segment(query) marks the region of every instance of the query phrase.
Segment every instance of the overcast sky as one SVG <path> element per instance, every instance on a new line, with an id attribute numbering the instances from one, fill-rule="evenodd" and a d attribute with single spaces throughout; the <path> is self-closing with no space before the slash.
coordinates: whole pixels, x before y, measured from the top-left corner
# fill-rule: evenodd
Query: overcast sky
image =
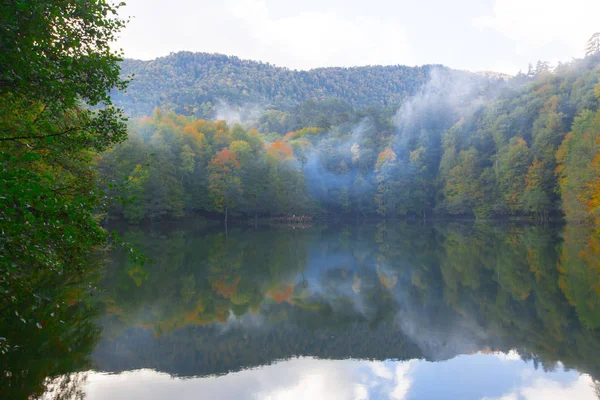
<path id="1" fill-rule="evenodd" d="M 128 0 L 122 14 L 134 17 L 118 43 L 127 57 L 147 60 L 181 50 L 221 53 L 247 59 L 258 60 L 295 69 L 308 69 L 317 67 L 385 64 L 418 65 L 432 63 L 444 64 L 454 68 L 476 71 L 486 70 L 514 73 L 539 60 L 566 61 L 583 56 L 586 40 L 595 32 L 600 31 L 600 0 L 301 0 Z"/>

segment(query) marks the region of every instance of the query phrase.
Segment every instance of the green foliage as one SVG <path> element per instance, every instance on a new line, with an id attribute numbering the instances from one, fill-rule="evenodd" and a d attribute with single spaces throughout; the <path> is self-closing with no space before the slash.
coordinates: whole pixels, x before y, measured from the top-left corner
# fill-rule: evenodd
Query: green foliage
<path id="1" fill-rule="evenodd" d="M 478 180 L 479 174 L 478 167 L 476 163 L 476 149 L 471 149 L 468 151 L 462 150 L 457 156 L 456 165 L 450 170 L 445 178 L 445 183 L 443 192 L 446 203 L 446 213 L 457 215 L 473 213 L 478 204 L 481 202 L 482 193 L 478 189 Z"/>
<path id="2" fill-rule="evenodd" d="M 16 399 L 39 398 L 51 387 L 67 398 L 81 398 L 82 385 L 75 373 L 89 370 L 92 366 L 90 355 L 99 341 L 101 330 L 96 321 L 99 316 L 98 307 L 88 300 L 90 295 L 99 293 L 93 286 L 97 281 L 97 271 L 90 265 L 88 271 L 65 270 L 60 275 L 50 271 L 37 271 L 27 276 L 27 283 L 35 288 L 33 296 L 28 285 L 14 285 L 11 289 L 13 301 L 9 310 L 5 309 L 8 304 L 3 304 L 2 314 L 3 320 L 0 350 L 3 372 L 0 378 L 0 394 L 3 398 Z M 64 394 L 71 393 L 71 397 Z"/>
<path id="3" fill-rule="evenodd" d="M 444 98 L 416 97 L 395 114 L 389 109 L 358 109 L 338 100 L 308 101 L 283 110 L 269 109 L 252 121 L 231 127 L 224 122 L 209 122 L 156 109 L 153 118 L 144 117 L 130 127 L 135 135 L 125 144 L 106 153 L 101 168 L 114 174 L 120 180 L 126 179 L 137 164 L 146 164 L 143 155 L 151 153 L 148 178 L 141 188 L 131 187 L 141 203 L 114 210 L 123 213 L 131 220 L 213 211 L 245 216 L 309 213 L 314 214 L 396 217 L 425 217 L 432 214 L 481 218 L 512 216 L 545 219 L 566 214 L 569 219 L 585 219 L 596 211 L 597 153 L 595 114 L 598 107 L 595 91 L 600 74 L 593 56 L 561 67 L 552 73 L 541 65 L 524 86 L 515 89 L 509 84 L 478 88 L 459 105 Z M 480 95 L 493 99 L 483 105 L 469 102 L 480 102 Z M 230 154 L 234 162 L 219 161 L 222 154 Z"/>
<path id="4" fill-rule="evenodd" d="M 544 189 L 543 184 L 544 179 L 548 174 L 548 167 L 543 163 L 538 161 L 537 156 L 528 170 L 525 180 L 526 185 L 522 200 L 524 209 L 535 214 L 542 216 L 552 209 L 552 204 L 550 198 Z"/>
<path id="5" fill-rule="evenodd" d="M 210 172 L 209 181 L 209 189 L 210 195 L 214 202 L 214 206 L 215 210 L 221 212 L 225 210 L 227 219 L 227 210 L 236 206 L 238 197 L 241 196 L 241 181 L 237 172 L 241 168 L 236 153 L 229 151 L 226 147 L 213 157 L 210 162 L 208 168 Z M 241 146 L 234 146 L 239 148 Z"/>
<path id="6" fill-rule="evenodd" d="M 101 213 L 107 211 L 109 198 L 100 190 L 95 165 L 95 154 L 123 140 L 126 136 L 125 122 L 120 111 L 111 106 L 108 90 L 125 88 L 127 81 L 119 76 L 120 55 L 109 48 L 125 22 L 116 15 L 120 6 L 104 1 L 41 1 L 29 2 L 9 0 L 3 3 L 0 13 L 0 25 L 3 31 L 0 41 L 0 230 L 0 311 L 3 360 L 36 360 L 2 372 L 2 378 L 15 393 L 4 398 L 19 398 L 31 394 L 40 395 L 47 379 L 84 365 L 98 331 L 87 319 L 85 306 L 79 305 L 79 297 L 87 294 L 93 282 L 88 276 L 100 267 L 98 253 L 119 239 L 100 227 Z M 97 107 L 93 110 L 84 108 L 83 104 Z"/>
<path id="7" fill-rule="evenodd" d="M 598 189 L 593 183 L 600 181 L 600 165 L 597 161 L 600 153 L 600 111 L 596 113 L 586 110 L 576 117 L 573 124 L 572 132 L 567 135 L 557 154 L 558 167 L 557 172 L 559 179 L 559 187 L 562 198 L 563 208 L 567 219 L 579 221 L 588 220 L 594 217 L 592 210 L 594 198 L 598 197 Z"/>
<path id="8" fill-rule="evenodd" d="M 544 70 L 533 74 L 530 82 L 518 90 L 507 91 L 469 117 L 460 120 L 445 134 L 438 178 L 442 187 L 438 197 L 437 212 L 457 215 L 500 216 L 506 215 L 527 216 L 532 215 L 542 218 L 564 214 L 571 220 L 584 220 L 593 201 L 597 171 L 594 160 L 598 152 L 596 137 L 600 129 L 593 123 L 598 105 L 594 90 L 600 75 L 597 65 L 598 55 L 558 67 L 554 73 Z M 479 212 L 474 212 L 478 204 Z"/>
<path id="9" fill-rule="evenodd" d="M 499 163 L 497 170 L 499 191 L 503 194 L 505 204 L 509 212 L 513 214 L 522 211 L 521 197 L 525 190 L 526 184 L 525 179 L 527 168 L 530 163 L 529 156 L 529 149 L 526 142 L 521 137 L 511 139 L 507 149 L 498 155 Z"/>
<path id="10" fill-rule="evenodd" d="M 194 213 L 215 211 L 221 213 L 253 216 L 266 213 L 276 214 L 299 213 L 308 211 L 306 188 L 303 184 L 302 171 L 297 170 L 292 147 L 285 141 L 266 142 L 265 137 L 254 130 L 247 130 L 238 125 L 230 127 L 222 121 L 216 123 L 177 115 L 171 112 L 163 113 L 157 110 L 153 118 L 144 118 L 132 124 L 130 138 L 124 143 L 103 154 L 98 166 L 106 181 L 127 181 L 126 194 L 134 200 L 121 205 L 114 205 L 112 213 L 121 214 L 132 223 L 147 218 L 178 217 Z"/>
<path id="11" fill-rule="evenodd" d="M 434 181 L 441 151 L 440 136 L 449 123 L 437 121 L 437 128 L 426 133 L 417 127 L 409 126 L 403 134 L 411 143 L 406 147 L 394 143 L 400 136 L 395 129 L 389 111 L 353 111 L 347 114 L 344 122 L 329 129 L 309 126 L 282 135 L 275 132 L 258 132 L 253 126 L 264 126 L 260 122 L 229 126 L 223 121 L 209 122 L 156 109 L 153 118 L 145 117 L 130 124 L 131 136 L 127 142 L 103 154 L 100 168 L 108 181 L 126 181 L 137 164 L 146 165 L 149 175 L 141 190 L 132 182 L 130 192 L 141 202 L 113 208 L 114 214 L 124 214 L 130 221 L 173 215 L 173 203 L 182 204 L 185 215 L 214 211 L 249 217 L 260 215 L 317 214 L 375 216 L 379 214 L 391 217 L 430 214 L 434 207 L 435 189 Z M 377 167 L 378 157 L 398 148 L 397 160 Z M 290 118 L 304 120 L 295 112 L 304 113 L 301 108 L 287 113 Z M 318 120 L 325 115 L 321 109 L 318 119 L 316 112 L 309 120 Z M 162 187 L 149 189 L 156 182 L 162 182 Z M 143 210 L 132 214 L 131 209 Z"/>
<path id="12" fill-rule="evenodd" d="M 597 53 L 551 70 L 545 62 L 505 83 L 429 65 L 419 69 L 400 67 L 335 68 L 298 72 L 223 56 L 182 52 L 149 62 L 128 60 L 124 63 L 127 73 L 140 72 L 129 94 L 117 98 L 134 115 L 147 114 L 152 103 L 185 115 L 206 118 L 218 117 L 219 99 L 226 99 L 245 122 L 243 127 L 207 126 L 190 129 L 184 134 L 172 132 L 174 126 L 193 125 L 197 120 L 164 111 L 155 111 L 154 121 L 165 126 L 155 126 L 145 119 L 134 127 L 145 145 L 123 158 L 125 174 L 134 168 L 126 159 L 140 158 L 140 154 L 157 153 L 150 166 L 157 178 L 147 182 L 163 181 L 163 188 L 145 189 L 145 217 L 173 216 L 196 211 L 225 210 L 222 204 L 215 207 L 215 192 L 223 194 L 231 187 L 235 205 L 226 209 L 240 215 L 311 213 L 315 214 L 396 217 L 425 217 L 431 214 L 484 218 L 509 216 L 542 218 L 561 217 L 572 202 L 566 198 L 574 195 L 584 209 L 594 203 L 594 173 L 582 180 L 578 190 L 559 190 L 562 167 L 557 161 L 557 153 L 578 115 L 599 108 L 595 90 L 599 75 Z M 213 178 L 211 197 L 209 161 L 224 147 L 236 154 L 241 164 L 235 179 L 221 188 Z M 386 168 L 377 168 L 377 157 L 389 148 L 397 158 Z M 247 112 L 241 106 L 258 102 L 270 104 L 263 113 Z M 291 156 L 267 149 L 280 143 L 291 145 Z M 457 81 L 467 94 L 454 100 Z M 119 170 L 107 163 L 102 168 Z M 165 124 L 165 118 L 180 122 Z M 583 214 L 570 214 L 581 220 Z M 193 139 L 195 131 L 203 137 Z"/>
<path id="13" fill-rule="evenodd" d="M 315 214 L 395 217 L 425 217 L 432 214 L 483 218 L 513 216 L 546 219 L 568 214 L 570 219 L 583 219 L 595 205 L 595 139 L 587 140 L 589 151 L 584 157 L 568 154 L 574 136 L 565 133 L 579 129 L 577 115 L 597 111 L 598 54 L 557 67 L 553 72 L 544 62 L 505 83 L 441 68 L 374 67 L 297 72 L 216 55 L 179 53 L 150 62 L 126 61 L 127 70 L 141 72 L 134 90 L 118 100 L 133 114 L 149 113 L 150 102 L 186 115 L 214 118 L 219 96 L 230 102 L 245 122 L 243 127 L 209 126 L 191 128 L 196 119 L 156 110 L 152 124 L 150 118 L 132 126 L 144 143 L 128 154 L 113 150 L 123 161 L 123 168 L 107 163 L 102 168 L 128 174 L 135 167 L 128 160 L 137 158 L 143 165 L 142 154 L 157 153 L 149 168 L 156 177 L 149 179 L 144 192 L 144 209 L 139 218 L 181 215 L 192 212 L 225 209 L 239 215 L 311 213 Z M 213 173 L 212 192 L 209 165 L 215 154 L 226 148 L 237 156 L 240 166 L 230 184 Z M 272 104 L 261 114 L 245 113 L 241 105 L 258 101 Z M 388 149 L 397 156 L 391 164 L 378 167 L 378 157 Z M 227 192 L 231 188 L 232 207 L 215 206 L 215 200 Z M 392 75 L 404 89 L 391 92 L 381 79 Z M 456 82 L 469 94 L 455 100 Z M 274 148 L 283 144 L 291 146 L 287 155 Z M 201 91 L 181 93 L 191 83 Z M 581 163 L 570 167 L 563 165 L 567 158 Z M 160 180 L 164 185 L 151 190 L 149 185 Z M 190 125 L 185 133 L 172 133 L 185 125 Z M 212 104 L 207 115 L 202 104 Z M 130 146 L 142 143 L 131 138 Z M 582 212 L 572 212 L 575 203 Z M 435 87 L 439 80 L 446 84 Z"/>
<path id="14" fill-rule="evenodd" d="M 225 100 L 232 105 L 257 104 L 278 104 L 288 107 L 311 100 L 341 99 L 353 106 L 398 106 L 401 101 L 414 94 L 428 81 L 432 70 L 439 69 L 450 75 L 468 76 L 475 80 L 477 76 L 464 72 L 453 71 L 444 67 L 431 65 L 419 67 L 393 66 L 380 66 L 345 68 L 321 68 L 308 71 L 297 71 L 258 62 L 249 61 L 217 54 L 179 52 L 152 61 L 126 60 L 121 64 L 124 74 L 135 74 L 136 78 L 126 93 L 114 95 L 115 102 L 135 116 L 148 115 L 157 104 L 181 114 L 192 115 L 201 118 L 214 118 L 221 102 Z M 268 132 L 276 132 L 290 121 L 286 114 L 274 110 L 261 120 Z M 302 118 L 309 118 L 314 111 L 321 111 L 308 103 L 303 109 Z M 329 129 L 329 123 L 316 119 L 311 125 Z M 336 118 L 344 118 L 342 109 Z"/>
<path id="15" fill-rule="evenodd" d="M 83 100 L 93 105 L 103 102 L 111 104 L 107 92 L 113 88 L 123 89 L 127 81 L 119 76 L 120 55 L 111 50 L 110 46 L 127 22 L 117 16 L 118 10 L 124 3 L 117 5 L 103 0 L 89 1 L 84 4 L 76 0 L 59 1 L 53 0 L 26 2 L 15 0 L 9 0 L 4 2 L 0 16 L 0 24 L 3 28 L 0 59 L 0 93 L 26 96 L 29 100 L 42 103 L 42 106 L 59 106 L 53 103 L 61 102 L 60 107 L 70 108 L 77 105 L 78 101 Z"/>

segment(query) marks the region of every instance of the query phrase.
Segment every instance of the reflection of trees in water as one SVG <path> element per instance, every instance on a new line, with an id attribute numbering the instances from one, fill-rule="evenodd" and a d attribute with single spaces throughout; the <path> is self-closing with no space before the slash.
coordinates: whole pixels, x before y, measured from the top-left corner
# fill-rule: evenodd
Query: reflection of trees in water
<path id="1" fill-rule="evenodd" d="M 84 387 L 87 381 L 88 373 L 86 372 L 80 372 L 76 373 L 73 373 L 62 375 L 52 379 L 48 377 L 45 382 L 46 390 L 43 397 L 44 400 L 81 400 L 85 399 L 85 394 Z"/>
<path id="2" fill-rule="evenodd" d="M 0 308 L 3 341 L 7 347 L 3 349 L 0 366 L 0 399 L 20 399 L 35 398 L 42 395 L 49 387 L 53 387 L 52 399 L 82 398 L 81 379 L 68 375 L 73 372 L 85 370 L 91 367 L 90 355 L 98 342 L 101 330 L 96 324 L 98 314 L 90 296 L 96 292 L 93 288 L 96 267 L 91 265 L 89 271 L 35 271 L 21 277 L 21 282 L 14 282 L 7 292 L 12 294 L 10 302 L 3 302 Z M 24 296 L 20 291 L 24 286 L 35 295 Z"/>
<path id="3" fill-rule="evenodd" d="M 590 245 L 590 234 L 579 228 L 559 234 L 559 229 L 525 225 L 441 224 L 437 226 L 384 223 L 375 225 L 316 228 L 309 230 L 235 230 L 228 235 L 187 231 L 134 233 L 128 239 L 135 243 L 136 236 L 156 263 L 146 267 L 147 278 L 139 285 L 123 268 L 120 254 L 107 272 L 105 301 L 109 313 L 105 321 L 107 337 L 133 345 L 139 361 L 126 367 L 170 366 L 168 371 L 177 373 L 177 360 L 187 360 L 186 373 L 210 373 L 206 365 L 219 365 L 222 372 L 301 354 L 345 358 L 349 356 L 389 358 L 391 343 L 387 336 L 402 337 L 393 345 L 406 350 L 406 354 L 394 352 L 394 357 L 424 356 L 433 359 L 480 350 L 519 350 L 523 357 L 549 370 L 560 360 L 567 366 L 600 376 L 598 317 L 598 254 Z M 107 368 L 120 369 L 110 353 L 116 350 L 104 342 L 96 356 Z M 154 331 L 142 348 L 128 341 L 141 334 L 137 325 Z M 332 344 L 343 335 L 352 348 Z M 183 341 L 184 332 L 192 336 L 194 343 Z M 227 335 L 218 334 L 218 325 L 227 330 Z M 336 338 L 322 341 L 319 335 L 332 336 Z"/>
<path id="4" fill-rule="evenodd" d="M 454 307 L 473 316 L 486 331 L 512 347 L 519 349 L 521 354 L 549 370 L 559 359 L 567 366 L 590 372 L 597 376 L 600 372 L 600 360 L 596 357 L 600 352 L 600 344 L 597 320 L 600 310 L 597 306 L 594 312 L 580 312 L 579 307 L 587 311 L 599 303 L 598 292 L 592 290 L 600 281 L 597 271 L 593 272 L 599 259 L 584 261 L 583 253 L 589 250 L 585 240 L 593 234 L 581 229 L 575 236 L 582 239 L 577 243 L 568 239 L 570 227 L 565 230 L 567 236 L 562 244 L 557 230 L 534 226 L 491 227 L 484 225 L 476 225 L 466 230 L 453 227 L 443 234 L 453 242 L 444 244 L 450 257 L 442 257 L 440 267 L 443 273 L 446 291 L 445 297 L 451 299 Z M 578 293 L 580 305 L 568 301 L 570 292 Z M 485 266 L 478 269 L 477 273 L 465 273 L 465 269 L 475 265 Z M 583 274 L 586 279 L 576 279 Z M 469 243 L 469 245 L 459 245 L 455 243 Z"/>
<path id="5" fill-rule="evenodd" d="M 385 223 L 377 225 L 314 228 L 310 230 L 234 230 L 227 235 L 184 228 L 172 231 L 129 231 L 125 237 L 143 249 L 156 263 L 143 266 L 132 264 L 123 253 L 115 253 L 103 279 L 106 293 L 89 298 L 88 282 L 94 278 L 85 274 L 39 274 L 28 278 L 36 296 L 18 296 L 19 310 L 29 310 L 18 315 L 6 304 L 0 309 L 4 331 L 0 398 L 27 398 L 51 389 L 51 398 L 81 398 L 86 374 L 73 372 L 89 369 L 91 354 L 101 333 L 94 322 L 98 306 L 104 308 L 104 339 L 93 355 L 101 368 L 112 371 L 148 367 L 183 375 L 223 373 L 297 355 L 309 355 L 325 358 L 418 358 L 439 359 L 480 350 L 518 350 L 522 358 L 551 371 L 559 360 L 566 366 L 600 377 L 600 293 L 598 238 L 581 225 L 560 229 L 525 225 L 447 224 L 433 226 Z"/>
<path id="6" fill-rule="evenodd" d="M 142 248 L 155 261 L 153 265 L 144 266 L 147 277 L 141 286 L 120 267 L 126 262 L 126 254 L 114 254 L 114 261 L 108 269 L 105 281 L 109 293 L 105 300 L 110 306 L 110 314 L 118 317 L 122 329 L 132 325 L 139 325 L 153 329 L 156 335 L 160 336 L 191 324 L 204 325 L 217 321 L 225 322 L 231 314 L 242 315 L 250 311 L 257 312 L 261 304 L 268 299 L 290 300 L 295 293 L 296 276 L 306 265 L 306 240 L 312 240 L 310 235 L 291 230 L 282 231 L 273 236 L 273 231 L 255 231 L 244 234 L 235 229 L 226 236 L 222 233 L 199 233 L 187 230 L 166 231 L 130 232 L 125 234 L 126 239 Z M 119 335 L 118 329 L 110 334 Z"/>
<path id="7" fill-rule="evenodd" d="M 558 267 L 561 273 L 559 281 L 559 286 L 564 293 L 570 305 L 574 307 L 582 323 L 589 329 L 600 329 L 600 236 L 597 231 L 593 235 L 583 226 L 575 225 L 566 227 L 564 234 L 564 240 L 563 249 Z"/>

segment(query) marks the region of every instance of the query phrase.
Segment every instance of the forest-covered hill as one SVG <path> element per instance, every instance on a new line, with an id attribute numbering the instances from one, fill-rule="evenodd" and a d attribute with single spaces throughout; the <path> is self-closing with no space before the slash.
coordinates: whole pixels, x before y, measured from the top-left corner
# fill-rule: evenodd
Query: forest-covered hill
<path id="1" fill-rule="evenodd" d="M 446 75 L 478 82 L 483 81 L 503 79 L 498 77 L 479 75 L 463 71 L 457 71 L 438 65 L 428 65 L 416 67 L 400 66 L 370 66 L 350 68 L 321 68 L 308 71 L 300 71 L 277 67 L 271 64 L 245 60 L 218 54 L 180 52 L 149 61 L 125 59 L 121 65 L 123 74 L 136 76 L 125 93 L 113 93 L 113 101 L 133 116 L 148 115 L 157 106 L 172 110 L 178 113 L 206 119 L 213 118 L 220 102 L 237 105 L 251 104 L 264 106 L 275 105 L 279 108 L 311 100 L 340 99 L 356 107 L 377 106 L 397 106 L 405 99 L 414 94 L 429 81 L 433 70 L 441 71 Z"/>
<path id="2" fill-rule="evenodd" d="M 512 216 L 544 218 L 565 216 L 571 220 L 600 219 L 600 113 L 598 109 L 600 94 L 600 53 L 550 69 L 543 62 L 527 75 L 522 74 L 508 82 L 473 80 L 471 76 L 459 76 L 444 68 L 430 70 L 427 83 L 396 107 L 355 107 L 340 99 L 310 100 L 287 107 L 262 109 L 242 123 L 212 122 L 174 112 L 165 106 L 143 118 L 131 120 L 129 141 L 104 155 L 100 167 L 107 179 L 116 183 L 130 179 L 129 189 L 137 200 L 131 205 L 112 210 L 133 220 L 211 211 L 245 216 L 301 214 L 397 217 L 460 216 L 483 218 Z M 159 85 L 172 80 L 159 74 L 154 81 Z M 340 88 L 348 83 L 340 80 Z M 265 83 L 257 78 L 256 85 Z"/>

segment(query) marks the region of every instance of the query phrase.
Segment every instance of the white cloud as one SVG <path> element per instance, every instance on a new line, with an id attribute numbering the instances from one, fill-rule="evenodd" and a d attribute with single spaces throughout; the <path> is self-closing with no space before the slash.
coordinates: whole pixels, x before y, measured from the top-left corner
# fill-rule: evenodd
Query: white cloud
<path id="1" fill-rule="evenodd" d="M 149 370 L 141 370 L 121 373 L 117 375 L 98 373 L 89 373 L 86 386 L 87 400 L 105 399 L 122 400 L 134 398 L 153 399 L 164 399 L 168 398 L 185 399 L 207 398 L 240 400 L 245 399 L 269 399 L 273 400 L 318 399 L 364 400 L 369 398 L 369 390 L 360 380 L 360 369 L 365 363 L 352 360 L 319 360 L 311 358 L 297 358 L 249 370 L 241 371 L 218 377 L 214 376 L 188 379 L 173 378 L 167 374 Z"/>
<path id="2" fill-rule="evenodd" d="M 257 399 L 274 400 L 287 400 L 322 399 L 336 398 L 340 399 L 363 400 L 368 398 L 368 391 L 363 385 L 352 381 L 352 372 L 344 362 L 328 361 L 322 361 L 307 359 L 289 363 L 286 367 L 291 367 L 296 373 L 297 382 L 290 385 L 280 385 L 278 381 L 269 375 L 269 383 L 264 390 L 258 392 L 253 396 Z"/>
<path id="3" fill-rule="evenodd" d="M 148 59 L 180 50 L 216 52 L 235 55 L 240 57 L 272 62 L 280 66 L 303 69 L 327 66 L 347 66 L 373 64 L 412 64 L 406 32 L 398 22 L 383 15 L 379 17 L 346 16 L 329 11 L 300 12 L 290 16 L 275 17 L 270 13 L 266 0 L 230 0 L 222 2 L 203 0 L 194 3 L 184 0 L 170 0 L 168 9 L 164 9 L 157 0 L 128 0 L 128 7 L 123 13 L 135 16 L 119 43 L 128 57 Z"/>
<path id="4" fill-rule="evenodd" d="M 586 40 L 596 31 L 600 28 L 598 24 L 598 16 L 600 12 L 600 1 L 588 0 L 572 0 L 568 1 L 560 0 L 496 0 L 491 14 L 481 16 L 473 19 L 473 24 L 481 28 L 492 28 L 513 40 L 519 53 L 526 52 L 532 49 L 549 45 L 558 46 L 565 46 L 571 52 L 571 56 L 582 56 Z"/>
<path id="5" fill-rule="evenodd" d="M 307 12 L 280 19 L 274 19 L 270 17 L 264 1 L 258 0 L 234 0 L 232 10 L 237 10 L 236 15 L 247 27 L 256 43 L 260 43 L 258 50 L 261 60 L 275 54 L 279 54 L 282 65 L 299 67 L 304 69 L 319 66 L 341 66 L 377 63 L 386 58 L 391 62 L 392 58 L 407 58 L 402 56 L 408 49 L 407 41 L 404 33 L 400 27 L 387 21 L 365 18 L 350 20 L 330 12 Z"/>
<path id="6" fill-rule="evenodd" d="M 498 358 L 503 361 L 516 361 L 521 360 L 521 358 L 519 354 L 516 350 L 511 350 L 507 353 L 500 352 L 496 352 L 490 354 Z"/>
<path id="7" fill-rule="evenodd" d="M 386 367 L 384 363 L 378 362 L 371 362 L 373 363 L 369 363 L 369 365 L 374 375 L 380 378 L 387 379 L 385 380 L 390 380 L 394 377 L 394 373 L 392 369 Z"/>
<path id="8" fill-rule="evenodd" d="M 342 66 L 438 63 L 461 69 L 486 70 L 513 73 L 538 60 L 566 60 L 582 56 L 585 42 L 599 27 L 596 21 L 600 11 L 600 0 L 487 0 L 428 0 L 424 3 L 405 0 L 330 0 L 308 0 L 301 2 L 285 0 L 128 0 L 122 14 L 134 16 L 116 46 L 124 49 L 127 58 L 151 59 L 182 50 L 226 54 L 297 69 L 333 66 Z"/>
<path id="9" fill-rule="evenodd" d="M 86 399 L 91 400 L 108 398 L 118 400 L 133 398 L 156 399 L 170 398 L 185 399 L 194 399 L 200 393 L 207 398 L 232 399 L 237 400 L 254 398 L 259 399 L 282 400 L 308 399 L 317 400 L 321 399 L 362 400 L 373 398 L 373 392 L 386 393 L 386 397 L 397 399 L 404 399 L 411 385 L 411 380 L 408 376 L 409 371 L 416 361 L 402 362 L 379 362 L 352 360 L 320 360 L 312 358 L 296 358 L 257 368 L 233 373 L 223 376 L 186 379 L 174 378 L 167 374 L 149 370 L 142 370 L 125 372 L 118 375 L 90 372 L 86 384 Z"/>
<path id="10" fill-rule="evenodd" d="M 400 363 L 396 365 L 395 378 L 395 383 L 396 385 L 393 391 L 391 392 L 390 397 L 397 400 L 403 400 L 409 392 L 412 382 L 408 375 L 410 369 L 414 362 L 415 361 L 408 361 L 410 362 Z"/>
<path id="11" fill-rule="evenodd" d="M 567 399 L 590 400 L 597 400 L 592 388 L 593 381 L 589 375 L 583 374 L 574 382 L 568 385 L 564 385 L 558 382 L 541 378 L 536 380 L 532 386 L 524 388 L 520 391 L 522 396 L 525 400 L 554 400 Z"/>
<path id="12" fill-rule="evenodd" d="M 593 381 L 591 377 L 586 374 L 581 374 L 577 380 L 567 383 L 563 383 L 549 379 L 544 377 L 535 379 L 530 385 L 520 388 L 513 392 L 496 399 L 485 398 L 482 400 L 515 400 L 519 399 L 530 400 L 561 400 L 566 399 L 589 400 L 597 400 L 592 387 Z"/>

